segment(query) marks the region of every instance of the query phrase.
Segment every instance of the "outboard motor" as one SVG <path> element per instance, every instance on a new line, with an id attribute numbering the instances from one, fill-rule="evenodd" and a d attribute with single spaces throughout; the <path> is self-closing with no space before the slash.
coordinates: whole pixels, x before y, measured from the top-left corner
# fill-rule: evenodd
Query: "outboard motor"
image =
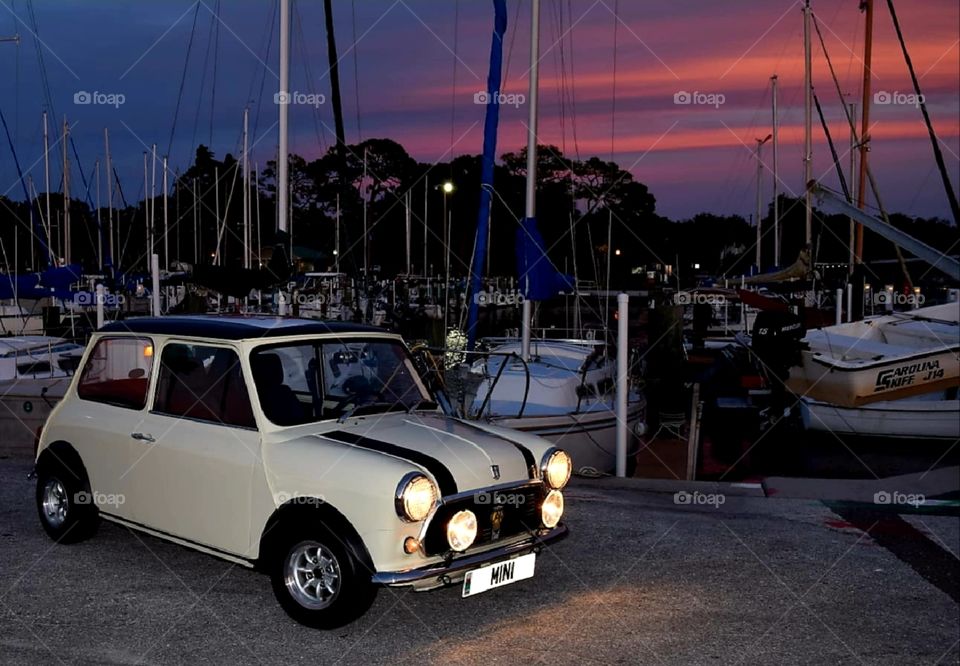
<path id="1" fill-rule="evenodd" d="M 788 311 L 762 311 L 757 314 L 752 333 L 751 349 L 760 362 L 761 372 L 767 379 L 771 392 L 771 416 L 777 420 L 787 407 L 785 382 L 789 375 L 790 368 L 800 363 L 801 359 L 802 340 L 806 332 L 804 325 L 798 316 Z"/>

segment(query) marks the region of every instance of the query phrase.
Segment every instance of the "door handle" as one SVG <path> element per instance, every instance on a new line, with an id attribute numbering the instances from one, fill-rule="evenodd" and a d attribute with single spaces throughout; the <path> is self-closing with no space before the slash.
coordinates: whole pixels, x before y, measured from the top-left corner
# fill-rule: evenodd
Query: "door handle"
<path id="1" fill-rule="evenodd" d="M 133 439 L 152 443 L 156 441 L 152 435 L 148 433 L 135 432 L 130 435 Z"/>

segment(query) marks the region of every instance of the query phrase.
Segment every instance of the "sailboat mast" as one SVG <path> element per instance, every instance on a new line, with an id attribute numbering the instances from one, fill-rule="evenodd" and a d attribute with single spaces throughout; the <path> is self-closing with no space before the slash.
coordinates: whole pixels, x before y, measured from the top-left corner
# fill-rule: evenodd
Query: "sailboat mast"
<path id="1" fill-rule="evenodd" d="M 197 201 L 196 178 L 192 178 L 192 183 L 193 205 L 192 204 L 193 222 L 193 261 L 195 267 L 199 260 L 199 238 L 198 215 Z"/>
<path id="2" fill-rule="evenodd" d="M 762 218 L 762 178 L 763 172 L 762 151 L 762 147 L 764 143 L 772 137 L 769 135 L 763 139 L 756 139 L 756 167 L 757 171 L 756 196 L 756 237 L 755 260 L 758 273 L 762 271 L 761 258 L 762 260 L 761 245 L 762 235 L 761 230 L 762 226 L 761 222 Z"/>
<path id="3" fill-rule="evenodd" d="M 872 72 L 873 11 L 873 0 L 863 0 L 861 6 L 865 12 L 865 25 L 861 111 L 860 152 L 859 173 L 857 187 L 857 208 L 864 210 L 865 204 L 868 163 L 870 115 Z M 855 262 L 862 262 L 863 253 L 864 231 L 863 225 L 859 223 L 856 225 L 855 242 Z"/>
<path id="4" fill-rule="evenodd" d="M 149 186 L 148 153 L 144 150 L 143 157 L 144 183 L 144 205 L 145 227 L 145 238 L 147 246 L 147 251 L 145 259 L 146 265 L 146 269 L 149 273 L 150 267 L 150 256 L 152 253 L 152 244 L 150 241 L 150 234 L 149 205 L 148 201 L 149 191 Z"/>
<path id="5" fill-rule="evenodd" d="M 368 154 L 368 150 L 365 146 L 363 156 L 363 171 L 361 183 L 361 194 L 363 201 L 363 209 L 362 213 L 364 242 L 363 240 L 363 260 L 364 280 L 365 284 L 369 278 L 369 255 L 368 216 L 368 201 L 366 193 L 363 191 L 367 188 Z"/>
<path id="6" fill-rule="evenodd" d="M 45 199 L 46 215 L 45 224 L 46 240 L 48 248 L 54 244 L 51 237 L 52 224 L 50 191 L 51 193 L 50 182 L 49 145 L 48 121 L 47 112 L 43 111 L 44 156 L 45 184 L 46 194 Z M 49 260 L 49 251 L 48 253 L 48 262 Z"/>
<path id="7" fill-rule="evenodd" d="M 69 189 L 70 173 L 68 152 L 69 134 L 69 128 L 66 117 L 64 117 L 63 128 L 63 201 L 64 211 L 63 215 L 64 243 L 63 247 L 65 264 L 69 265 L 71 262 L 71 232 L 70 209 L 70 198 Z"/>
<path id="8" fill-rule="evenodd" d="M 332 4 L 332 0 L 324 0 L 324 9 L 330 79 L 331 91 L 331 100 L 334 118 L 337 145 L 336 149 L 338 154 L 342 157 L 345 149 L 345 131 L 341 97 L 339 73 L 339 57 L 338 57 L 335 37 Z"/>
<path id="9" fill-rule="evenodd" d="M 290 0 L 280 0 L 280 50 L 279 115 L 279 144 L 277 166 L 277 210 L 278 230 L 285 233 L 288 228 L 287 212 L 288 192 L 288 128 L 289 90 L 290 28 Z"/>
<path id="10" fill-rule="evenodd" d="M 261 222 L 260 209 L 259 184 L 259 168 L 258 163 L 255 163 L 254 170 L 255 201 L 256 219 L 256 248 L 257 268 L 262 268 Z"/>
<path id="11" fill-rule="evenodd" d="M 215 178 L 215 227 L 217 234 L 216 247 L 214 257 L 214 265 L 220 266 L 220 250 L 221 228 L 220 207 L 219 184 L 219 170 L 216 166 L 214 170 Z"/>
<path id="12" fill-rule="evenodd" d="M 527 141 L 527 164 L 525 202 L 525 218 L 532 219 L 536 214 L 537 142 L 539 54 L 539 34 L 540 0 L 531 0 L 531 24 L 529 86 L 528 96 L 529 106 Z M 528 361 L 530 357 L 530 343 L 532 319 L 531 301 L 526 297 L 523 302 L 522 337 L 521 355 L 524 361 Z M 528 288 L 523 291 L 529 293 Z"/>
<path id="13" fill-rule="evenodd" d="M 105 155 L 107 178 L 108 218 L 108 228 L 109 240 L 108 245 L 111 264 L 115 263 L 114 259 L 115 255 L 112 201 L 113 203 L 113 180 L 112 163 L 109 144 L 109 136 L 108 129 L 104 128 Z"/>
<path id="14" fill-rule="evenodd" d="M 243 261 L 243 268 L 250 269 L 250 246 L 251 242 L 250 223 L 250 197 L 249 166 L 248 157 L 249 153 L 248 134 L 248 121 L 249 113 L 246 107 L 243 114 L 243 189 L 244 193 L 243 200 L 243 250 L 244 254 Z"/>
<path id="15" fill-rule="evenodd" d="M 99 267 L 103 268 L 103 243 L 101 213 L 101 185 L 100 162 L 98 158 L 95 162 L 96 196 L 96 216 L 98 232 L 97 243 L 97 262 Z"/>
<path id="16" fill-rule="evenodd" d="M 856 173 L 856 156 L 857 140 L 855 128 L 855 121 L 857 112 L 855 101 L 848 104 L 850 123 L 849 169 L 850 187 L 851 197 L 853 192 L 857 188 Z M 851 217 L 849 220 L 848 261 L 848 274 L 853 274 L 855 263 L 856 221 Z"/>
<path id="17" fill-rule="evenodd" d="M 31 271 L 36 270 L 35 245 L 34 236 L 31 235 L 30 240 L 30 267 Z M 28 184 L 31 202 L 37 202 L 38 196 L 31 174 L 28 174 Z M 33 213 L 34 205 L 31 205 L 30 209 L 31 213 L 31 230 L 35 229 L 33 222 Z M 14 300 L 18 302 L 16 298 Z"/>
<path id="18" fill-rule="evenodd" d="M 335 263 L 335 272 L 339 275 L 340 269 L 340 226 L 341 218 L 340 197 L 337 193 L 336 198 L 335 229 L 335 247 L 334 251 Z"/>
<path id="19" fill-rule="evenodd" d="M 803 11 L 804 56 L 805 60 L 804 73 L 804 180 L 805 202 L 805 243 L 807 247 L 812 247 L 812 195 L 807 185 L 813 179 L 812 170 L 812 66 L 810 20 L 811 16 L 810 1 L 806 0 Z"/>
<path id="20" fill-rule="evenodd" d="M 423 274 L 425 278 L 428 277 L 428 220 L 428 205 L 429 189 L 428 176 L 424 176 L 424 205 L 423 228 Z"/>
<path id="21" fill-rule="evenodd" d="M 152 146 L 151 178 L 150 223 L 150 253 L 154 254 L 156 243 L 155 244 L 156 223 L 155 213 L 156 193 L 156 178 L 157 156 L 157 148 L 155 143 Z"/>
<path id="22" fill-rule="evenodd" d="M 411 193 L 409 189 L 405 194 L 405 239 L 406 261 L 406 272 L 407 276 L 412 275 L 411 235 Z"/>
<path id="23" fill-rule="evenodd" d="M 779 203 L 778 148 L 778 131 L 779 127 L 778 114 L 778 77 L 775 73 L 771 78 L 772 116 L 772 150 L 773 172 L 773 224 L 774 246 L 774 267 L 780 267 L 780 261 Z"/>
<path id="24" fill-rule="evenodd" d="M 162 212 L 163 214 L 163 237 L 164 259 L 165 265 L 169 271 L 170 266 L 169 247 L 169 242 L 168 238 L 169 234 L 168 217 L 168 158 L 164 155 L 162 163 L 162 178 L 163 200 Z"/>

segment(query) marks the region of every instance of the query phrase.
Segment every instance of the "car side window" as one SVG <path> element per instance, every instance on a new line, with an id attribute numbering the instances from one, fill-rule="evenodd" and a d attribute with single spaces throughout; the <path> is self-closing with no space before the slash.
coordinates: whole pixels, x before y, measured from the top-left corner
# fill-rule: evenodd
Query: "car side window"
<path id="1" fill-rule="evenodd" d="M 116 338 L 103 338 L 98 341 L 91 352 L 80 377 L 77 389 L 78 396 L 82 399 L 127 408 L 139 410 L 145 408 L 153 361 L 153 343 L 149 338 L 120 337 Z"/>
<path id="2" fill-rule="evenodd" d="M 163 348 L 153 410 L 158 413 L 210 422 L 223 425 L 250 428 L 256 427 L 238 356 L 234 350 L 228 348 L 182 343 L 168 343 Z"/>

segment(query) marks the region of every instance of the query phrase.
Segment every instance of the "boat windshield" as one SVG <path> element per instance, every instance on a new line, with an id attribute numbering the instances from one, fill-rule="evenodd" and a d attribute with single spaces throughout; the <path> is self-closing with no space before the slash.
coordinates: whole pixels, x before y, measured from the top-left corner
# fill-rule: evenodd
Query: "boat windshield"
<path id="1" fill-rule="evenodd" d="M 429 404 L 430 398 L 415 369 L 406 348 L 398 341 L 386 339 L 328 339 L 322 338 L 259 346 L 251 354 L 250 363 L 261 407 L 266 417 L 275 425 L 288 426 L 391 411 L 407 411 Z"/>

